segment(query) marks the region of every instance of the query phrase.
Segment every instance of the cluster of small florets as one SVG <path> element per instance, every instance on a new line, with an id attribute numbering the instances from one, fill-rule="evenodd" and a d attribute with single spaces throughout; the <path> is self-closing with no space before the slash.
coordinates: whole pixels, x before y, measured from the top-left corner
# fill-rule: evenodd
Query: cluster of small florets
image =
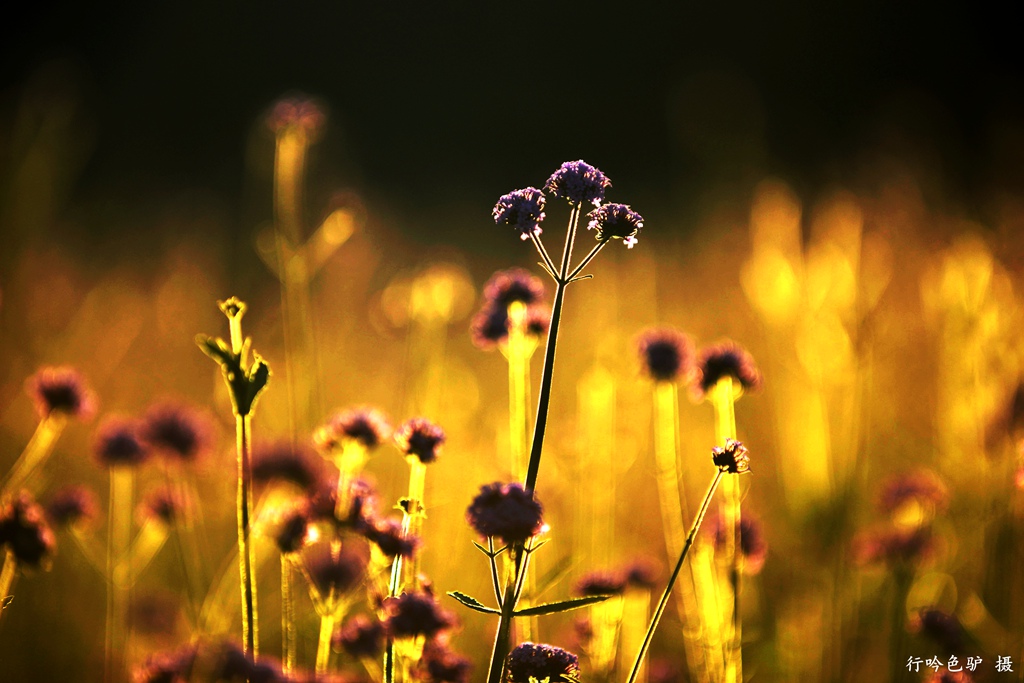
<path id="1" fill-rule="evenodd" d="M 622 572 L 604 571 L 594 571 L 585 575 L 577 581 L 575 588 L 575 594 L 583 596 L 621 595 L 627 587 L 626 577 Z"/>
<path id="2" fill-rule="evenodd" d="M 385 645 L 386 632 L 384 626 L 377 618 L 365 615 L 356 615 L 347 621 L 341 630 L 335 637 L 335 644 L 354 657 L 376 658 L 382 653 Z"/>
<path id="3" fill-rule="evenodd" d="M 697 364 L 697 377 L 695 385 L 700 395 L 707 394 L 723 377 L 730 376 L 745 390 L 757 391 L 761 384 L 761 376 L 750 354 L 736 343 L 727 341 L 704 349 L 700 352 Z"/>
<path id="4" fill-rule="evenodd" d="M 71 526 L 94 519 L 97 515 L 98 505 L 95 494 L 89 489 L 80 485 L 72 485 L 61 488 L 52 495 L 45 507 L 47 516 L 53 525 L 59 527 Z"/>
<path id="5" fill-rule="evenodd" d="M 394 432 L 394 441 L 397 448 L 406 456 L 414 456 L 424 464 L 429 464 L 435 462 L 439 456 L 446 439 L 443 429 L 426 418 L 419 417 L 407 420 Z"/>
<path id="6" fill-rule="evenodd" d="M 577 683 L 579 675 L 578 657 L 570 652 L 551 645 L 528 643 L 517 646 L 508 656 L 506 663 L 509 683 L 530 683 L 532 679 L 539 681 L 547 680 L 551 683 Z"/>
<path id="7" fill-rule="evenodd" d="M 760 388 L 762 380 L 761 375 L 751 355 L 739 345 L 731 341 L 726 341 L 707 347 L 695 354 L 693 340 L 687 335 L 671 327 L 660 327 L 646 330 L 637 337 L 637 348 L 643 372 L 657 382 L 690 382 L 694 396 L 701 400 L 722 378 L 731 377 L 744 391 L 754 391 Z"/>
<path id="8" fill-rule="evenodd" d="M 881 562 L 892 568 L 914 566 L 928 559 L 936 550 L 934 534 L 929 526 L 910 528 L 891 528 L 865 534 L 855 540 L 855 556 L 863 563 L 868 564 Z"/>
<path id="9" fill-rule="evenodd" d="M 597 241 L 603 242 L 613 239 L 622 239 L 630 249 L 637 243 L 637 236 L 643 225 L 642 217 L 625 204 L 610 204 L 602 206 L 607 188 L 611 187 L 611 181 L 597 168 L 581 160 L 564 162 L 549 178 L 544 186 L 543 192 L 534 187 L 528 187 L 502 196 L 491 213 L 496 223 L 510 225 L 519 231 L 524 240 L 541 235 L 540 223 L 544 220 L 545 192 L 555 197 L 565 199 L 576 211 L 586 203 L 598 207 L 587 215 L 589 229 L 595 230 Z"/>
<path id="10" fill-rule="evenodd" d="M 273 107 L 267 119 L 267 125 L 274 132 L 281 133 L 289 129 L 301 129 L 308 135 L 313 135 L 317 133 L 324 123 L 326 118 L 321 106 L 314 100 L 302 97 L 290 97 L 278 101 Z"/>
<path id="11" fill-rule="evenodd" d="M 550 321 L 550 315 L 544 303 L 544 287 L 539 278 L 522 269 L 516 268 L 495 273 L 484 286 L 482 307 L 471 321 L 471 335 L 475 345 L 484 349 L 491 349 L 506 341 L 512 324 L 509 308 L 513 303 L 521 303 L 525 308 L 525 317 L 521 322 L 525 334 L 529 337 L 536 339 L 546 334 Z"/>
<path id="12" fill-rule="evenodd" d="M 96 431 L 94 450 L 99 463 L 108 467 L 134 467 L 142 464 L 154 453 L 182 462 L 194 462 L 209 446 L 210 422 L 202 413 L 183 405 L 168 403 L 152 405 L 141 421 L 121 416 L 108 416 Z"/>
<path id="13" fill-rule="evenodd" d="M 521 543 L 539 533 L 543 529 L 542 505 L 518 483 L 504 484 L 496 482 L 482 487 L 479 494 L 475 497 L 467 510 L 467 520 L 471 527 L 483 537 L 499 538 L 507 544 Z"/>
<path id="14" fill-rule="evenodd" d="M 725 446 L 717 446 L 712 449 L 713 462 L 723 473 L 738 474 L 750 472 L 748 450 L 741 442 L 731 439 L 726 439 Z"/>
<path id="15" fill-rule="evenodd" d="M 263 484 L 280 483 L 290 484 L 303 491 L 314 491 L 321 480 L 320 460 L 308 446 L 298 445 L 286 440 L 281 440 L 266 444 L 260 444 L 254 449 L 252 457 L 252 476 L 254 482 Z"/>
<path id="16" fill-rule="evenodd" d="M 83 420 L 89 419 L 95 414 L 97 407 L 96 397 L 79 372 L 72 367 L 44 367 L 26 381 L 26 390 L 33 400 L 39 418 L 46 418 L 52 415 L 62 415 Z"/>
<path id="17" fill-rule="evenodd" d="M 417 590 L 416 592 L 404 592 L 396 597 L 389 597 L 385 599 L 382 606 L 385 617 L 384 624 L 387 632 L 394 638 L 413 638 L 421 636 L 432 638 L 456 624 L 454 615 L 440 607 L 432 594 Z"/>
<path id="18" fill-rule="evenodd" d="M 640 334 L 637 343 L 642 367 L 646 374 L 656 381 L 687 381 L 693 373 L 694 361 L 694 344 L 689 336 L 672 328 L 665 327 L 649 329 Z"/>
<path id="19" fill-rule="evenodd" d="M 23 491 L 11 500 L 0 506 L 0 551 L 5 549 L 11 553 L 19 563 L 32 568 L 37 568 L 44 564 L 54 552 L 56 544 L 54 535 L 46 520 L 44 511 L 27 491 Z"/>
<path id="20" fill-rule="evenodd" d="M 328 454 L 344 446 L 346 442 L 353 442 L 368 450 L 376 448 L 390 437 L 392 432 L 388 418 L 380 411 L 373 408 L 365 407 L 339 412 L 329 418 L 326 424 L 316 430 L 314 434 L 314 443 L 321 452 Z"/>

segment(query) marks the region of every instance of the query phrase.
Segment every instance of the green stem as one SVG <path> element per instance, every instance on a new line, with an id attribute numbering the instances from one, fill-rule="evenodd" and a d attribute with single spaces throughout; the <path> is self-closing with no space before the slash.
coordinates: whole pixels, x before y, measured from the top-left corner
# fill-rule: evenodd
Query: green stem
<path id="1" fill-rule="evenodd" d="M 640 650 L 637 655 L 627 683 L 635 683 L 648 650 L 655 631 L 668 603 L 671 592 L 682 568 L 686 556 L 698 532 L 706 514 L 712 498 L 723 474 L 722 470 L 718 470 L 707 491 L 698 514 L 693 523 L 682 550 L 653 616 Z"/>
<path id="2" fill-rule="evenodd" d="M 255 661 L 258 654 L 258 632 L 257 599 L 255 581 L 253 574 L 254 550 L 250 537 L 252 508 L 251 495 L 252 478 L 251 465 L 251 415 L 236 415 L 236 436 L 238 479 L 237 498 L 237 529 L 239 552 L 240 589 L 243 608 L 242 637 L 244 652 L 250 654 Z"/>
<path id="3" fill-rule="evenodd" d="M 572 209 L 560 268 L 556 282 L 556 287 L 545 351 L 545 357 L 538 400 L 537 417 L 535 422 L 532 446 L 525 484 L 526 489 L 531 495 L 534 491 L 539 470 L 550 400 L 556 344 L 567 279 L 567 274 L 581 209 L 578 203 Z"/>

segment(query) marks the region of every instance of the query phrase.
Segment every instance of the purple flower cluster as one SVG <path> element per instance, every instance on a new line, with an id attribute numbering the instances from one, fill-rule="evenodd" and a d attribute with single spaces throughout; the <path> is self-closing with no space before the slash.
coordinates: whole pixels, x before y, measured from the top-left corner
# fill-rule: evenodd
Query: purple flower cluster
<path id="1" fill-rule="evenodd" d="M 354 657 L 361 657 L 376 658 L 383 652 L 386 634 L 385 627 L 378 619 L 364 615 L 357 615 L 347 621 L 335 638 L 337 644 L 346 652 Z"/>
<path id="2" fill-rule="evenodd" d="M 696 388 L 701 397 L 709 391 L 725 376 L 730 376 L 740 384 L 744 390 L 757 390 L 761 384 L 761 376 L 750 354 L 739 345 L 729 340 L 720 344 L 702 349 L 699 355 Z"/>
<path id="3" fill-rule="evenodd" d="M 5 548 L 11 552 L 20 564 L 35 568 L 40 567 L 54 552 L 56 544 L 54 535 L 48 524 L 43 510 L 26 490 L 0 507 L 0 550 Z"/>
<path id="4" fill-rule="evenodd" d="M 305 491 L 314 491 L 320 481 L 321 473 L 319 467 L 320 462 L 307 446 L 298 446 L 288 441 L 282 440 L 267 444 L 263 444 L 255 448 L 252 458 L 252 474 L 254 482 L 263 484 L 278 483 L 289 483 Z"/>
<path id="5" fill-rule="evenodd" d="M 142 438 L 139 423 L 133 420 L 116 416 L 107 418 L 97 430 L 94 447 L 94 452 L 100 464 L 108 467 L 123 466 L 138 466 L 148 459 L 150 452 L 148 446 Z"/>
<path id="6" fill-rule="evenodd" d="M 582 596 L 621 595 L 627 587 L 626 577 L 622 572 L 594 571 L 585 575 L 576 583 L 575 590 L 576 594 Z"/>
<path id="7" fill-rule="evenodd" d="M 519 483 L 503 484 L 496 482 L 482 487 L 479 494 L 475 497 L 467 510 L 467 520 L 471 527 L 482 536 L 499 538 L 507 544 L 523 542 L 540 532 L 543 527 L 542 506 Z"/>
<path id="8" fill-rule="evenodd" d="M 927 470 L 920 470 L 913 472 L 902 474 L 887 481 L 882 487 L 878 500 L 879 508 L 884 512 L 893 513 L 906 503 L 915 502 L 940 510 L 946 506 L 948 499 L 948 492 L 945 484 L 935 473 Z"/>
<path id="9" fill-rule="evenodd" d="M 83 521 L 87 521 L 95 518 L 98 510 L 98 505 L 95 494 L 89 489 L 83 486 L 72 485 L 61 488 L 52 495 L 45 508 L 47 516 L 54 526 L 63 527 L 71 526 Z"/>
<path id="10" fill-rule="evenodd" d="M 357 586 L 363 581 L 368 560 L 366 553 L 361 551 L 360 547 L 350 542 L 343 545 L 329 542 L 321 542 L 305 547 L 302 554 L 302 563 L 309 580 L 320 596 L 325 598 L 329 595 L 342 596 Z"/>
<path id="11" fill-rule="evenodd" d="M 602 242 L 614 239 L 622 239 L 624 244 L 630 249 L 638 243 L 637 235 L 643 226 L 643 217 L 626 204 L 610 203 L 599 207 L 588 214 L 588 229 L 595 230 L 596 239 Z"/>
<path id="12" fill-rule="evenodd" d="M 146 412 L 141 429 L 143 438 L 155 449 L 160 452 L 183 461 L 193 461 L 208 448 L 210 437 L 210 422 L 204 415 L 187 406 L 171 403 L 161 403 L 153 406 Z"/>
<path id="13" fill-rule="evenodd" d="M 480 310 L 473 318 L 470 325 L 472 338 L 475 345 L 482 349 L 489 350 L 507 340 L 510 326 L 512 322 L 509 316 L 509 305 L 519 302 L 526 306 L 526 317 L 524 321 L 524 331 L 527 336 L 538 338 L 546 334 L 549 325 L 550 313 L 544 305 L 544 287 L 539 278 L 522 269 L 515 268 L 496 272 L 483 287 L 483 304 Z"/>
<path id="14" fill-rule="evenodd" d="M 545 218 L 544 210 L 546 201 L 544 194 L 535 187 L 528 187 L 507 194 L 500 197 L 492 212 L 495 223 L 509 225 L 518 230 L 524 240 L 529 239 L 531 235 L 539 235 L 542 231 L 540 224 Z"/>
<path id="15" fill-rule="evenodd" d="M 509 683 L 530 683 L 532 678 L 540 681 L 547 680 L 551 683 L 575 683 L 578 679 L 579 672 L 578 657 L 570 652 L 551 645 L 531 643 L 527 642 L 516 647 L 508 656 L 506 663 Z"/>
<path id="16" fill-rule="evenodd" d="M 663 327 L 648 329 L 639 336 L 637 346 L 641 360 L 642 367 L 646 374 L 656 381 L 665 381 L 688 380 L 693 371 L 694 345 L 689 336 L 672 328 Z"/>
<path id="17" fill-rule="evenodd" d="M 84 420 L 90 419 L 96 412 L 96 398 L 85 382 L 81 374 L 72 367 L 44 367 L 26 381 L 26 392 L 32 397 L 39 418 L 45 418 L 53 414 L 62 414 Z"/>
<path id="18" fill-rule="evenodd" d="M 389 634 L 396 638 L 424 636 L 432 638 L 442 631 L 452 627 L 456 622 L 454 615 L 440 607 L 432 595 L 425 592 L 404 592 L 399 596 L 386 598 L 383 603 L 383 610 L 386 615 L 385 626 Z"/>
<path id="19" fill-rule="evenodd" d="M 572 205 L 580 205 L 584 203 L 591 203 L 599 207 L 604 198 L 606 189 L 611 186 L 610 180 L 597 168 L 581 160 L 563 163 L 549 178 L 544 186 L 544 190 L 556 197 L 565 199 Z"/>
<path id="20" fill-rule="evenodd" d="M 435 641 L 427 644 L 417 668 L 420 680 L 424 683 L 468 683 L 472 664 L 468 659 L 451 650 L 446 646 Z"/>
<path id="21" fill-rule="evenodd" d="M 150 491 L 139 505 L 138 515 L 145 520 L 153 520 L 169 526 L 173 524 L 180 516 L 187 513 L 187 500 L 172 489 L 164 487 Z"/>
<path id="22" fill-rule="evenodd" d="M 394 432 L 394 440 L 397 447 L 404 455 L 417 457 L 424 464 L 429 464 L 435 462 L 439 456 L 446 438 L 442 428 L 425 418 L 420 417 L 409 419 Z"/>
<path id="23" fill-rule="evenodd" d="M 391 427 L 387 418 L 381 411 L 367 406 L 340 412 L 330 417 L 325 425 L 319 428 L 314 435 L 314 443 L 321 452 L 329 453 L 343 445 L 345 441 L 350 440 L 358 443 L 367 449 L 374 449 L 391 436 Z"/>

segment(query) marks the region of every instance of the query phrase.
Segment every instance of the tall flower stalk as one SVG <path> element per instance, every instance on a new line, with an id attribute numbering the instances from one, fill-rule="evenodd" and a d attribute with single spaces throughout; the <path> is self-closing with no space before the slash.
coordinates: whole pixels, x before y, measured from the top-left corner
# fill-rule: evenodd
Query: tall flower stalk
<path id="1" fill-rule="evenodd" d="M 723 474 L 741 474 L 749 471 L 749 458 L 746 447 L 736 441 L 730 439 L 724 447 L 715 446 L 712 450 L 712 458 L 717 470 L 710 484 L 688 534 L 680 554 L 653 615 L 643 642 L 635 658 L 627 683 L 636 683 L 655 631 L 664 612 L 689 550 L 692 546 L 709 508 L 712 499 Z"/>
<path id="2" fill-rule="evenodd" d="M 524 483 L 524 492 L 533 497 L 537 483 L 550 403 L 556 346 L 566 287 L 571 283 L 590 276 L 580 277 L 580 273 L 611 239 L 622 239 L 630 249 L 636 242 L 636 236 L 643 225 L 643 218 L 624 204 L 601 205 L 606 190 L 612 182 L 598 169 L 580 160 L 563 164 L 549 178 L 544 189 L 553 196 L 566 199 L 570 206 L 570 214 L 564 246 L 559 265 L 555 265 L 540 238 L 546 200 L 544 193 L 532 186 L 501 196 L 492 213 L 494 221 L 512 226 L 519 231 L 523 240 L 531 240 L 543 260 L 542 264 L 556 284 L 538 399 L 531 450 Z M 496 596 L 501 607 L 498 626 L 489 667 L 488 683 L 500 683 L 511 642 L 513 618 L 564 610 L 562 608 L 539 612 L 537 607 L 516 611 L 532 550 L 527 548 L 523 539 L 508 546 L 509 570 L 503 592 Z M 584 203 L 593 203 L 597 208 L 588 215 L 588 229 L 594 229 L 597 243 L 576 267 L 571 267 L 572 253 Z"/>
<path id="3" fill-rule="evenodd" d="M 230 345 L 221 339 L 198 335 L 196 340 L 201 349 L 220 365 L 231 398 L 236 427 L 237 479 L 236 515 L 239 552 L 240 591 L 243 608 L 242 637 L 244 652 L 255 659 L 258 653 L 258 624 L 256 582 L 253 573 L 255 554 L 251 538 L 252 500 L 252 411 L 260 394 L 266 386 L 270 376 L 270 368 L 259 354 L 254 351 L 251 364 L 248 358 L 252 340 L 242 335 L 241 321 L 247 306 L 238 299 L 233 297 L 218 304 L 229 321 Z"/>

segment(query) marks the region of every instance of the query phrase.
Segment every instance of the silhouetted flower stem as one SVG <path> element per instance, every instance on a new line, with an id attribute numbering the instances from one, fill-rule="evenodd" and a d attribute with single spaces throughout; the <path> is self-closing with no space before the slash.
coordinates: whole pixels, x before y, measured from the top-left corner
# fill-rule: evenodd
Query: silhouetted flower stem
<path id="1" fill-rule="evenodd" d="M 520 544 L 511 549 L 512 554 L 508 561 L 504 593 L 500 602 L 501 606 L 501 612 L 487 678 L 487 683 L 501 683 L 506 658 L 511 647 L 511 637 L 515 611 L 529 560 L 529 554 Z"/>
<path id="2" fill-rule="evenodd" d="M 536 485 L 542 451 L 550 400 L 556 345 L 565 290 L 568 282 L 567 275 L 582 205 L 578 203 L 572 207 L 560 268 L 555 279 L 556 286 L 545 353 L 531 452 L 525 482 L 525 489 L 532 494 Z"/>
<path id="3" fill-rule="evenodd" d="M 716 473 L 706 493 L 700 509 L 692 525 L 679 557 L 653 615 L 642 645 L 637 655 L 627 683 L 636 683 L 642 665 L 659 622 L 665 610 L 673 588 L 682 568 L 686 556 L 699 530 L 724 471 L 720 468 Z"/>
<path id="4" fill-rule="evenodd" d="M 255 562 L 254 551 L 250 538 L 252 510 L 251 492 L 252 486 L 251 457 L 251 415 L 236 415 L 236 442 L 238 481 L 236 505 L 241 597 L 244 608 L 243 631 L 243 641 L 247 652 L 255 659 L 258 653 L 258 609 L 253 566 Z"/>

